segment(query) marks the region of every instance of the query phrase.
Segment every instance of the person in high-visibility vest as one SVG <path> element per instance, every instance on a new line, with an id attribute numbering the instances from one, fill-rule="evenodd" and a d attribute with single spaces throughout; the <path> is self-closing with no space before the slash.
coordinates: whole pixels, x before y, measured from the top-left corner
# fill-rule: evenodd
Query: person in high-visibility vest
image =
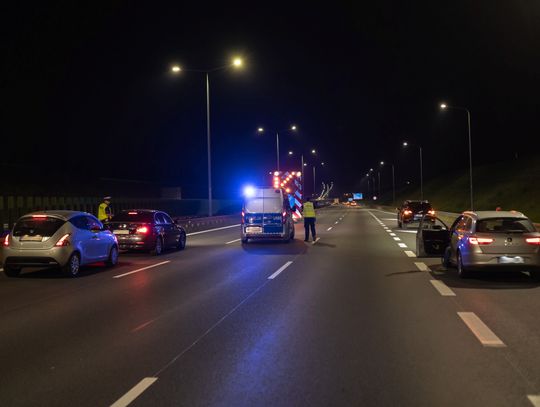
<path id="1" fill-rule="evenodd" d="M 309 233 L 311 229 L 311 234 L 314 242 L 316 239 L 316 228 L 315 230 L 316 215 L 314 205 L 310 198 L 308 196 L 304 203 L 302 212 L 304 220 L 305 236 L 304 241 L 309 241 Z"/>
<path id="2" fill-rule="evenodd" d="M 103 202 L 99 205 L 98 210 L 98 219 L 102 222 L 106 222 L 111 220 L 112 216 L 112 212 L 110 206 L 111 200 L 111 196 L 107 196 L 103 198 Z"/>

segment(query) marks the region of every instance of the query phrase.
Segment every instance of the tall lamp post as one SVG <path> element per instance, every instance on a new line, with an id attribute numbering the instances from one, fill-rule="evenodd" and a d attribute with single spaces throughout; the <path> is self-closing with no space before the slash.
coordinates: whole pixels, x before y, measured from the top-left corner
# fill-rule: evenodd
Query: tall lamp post
<path id="1" fill-rule="evenodd" d="M 242 59 L 237 57 L 233 59 L 231 63 L 226 65 L 210 69 L 203 70 L 191 69 L 184 69 L 178 65 L 171 66 L 171 70 L 174 74 L 178 74 L 184 71 L 204 73 L 206 80 L 206 98 L 207 144 L 207 156 L 208 178 L 208 215 L 210 218 L 213 214 L 212 195 L 211 157 L 211 142 L 210 119 L 210 93 L 209 74 L 218 71 L 230 68 L 231 67 L 238 68 L 242 67 L 243 63 Z"/>
<path id="2" fill-rule="evenodd" d="M 395 202 L 395 170 L 394 163 L 391 164 L 392 174 L 392 204 L 396 203 Z M 384 166 L 386 162 L 382 161 L 380 163 L 381 166 Z"/>
<path id="3" fill-rule="evenodd" d="M 275 131 L 276 135 L 276 157 L 277 171 L 280 171 L 280 157 L 279 138 L 279 132 L 290 131 L 296 131 L 297 129 L 297 125 L 293 125 L 289 127 L 291 128 Z M 265 131 L 264 127 L 260 127 L 256 130 L 260 133 L 264 133 Z"/>
<path id="4" fill-rule="evenodd" d="M 420 172 L 420 184 L 421 200 L 423 200 L 423 159 L 422 146 L 418 145 L 419 150 L 419 154 Z M 402 144 L 402 146 L 406 148 L 407 147 L 409 146 L 409 143 L 406 141 L 405 140 Z"/>
<path id="5" fill-rule="evenodd" d="M 473 195 L 473 184 L 472 161 L 472 151 L 471 128 L 471 115 L 470 110 L 464 107 L 457 106 L 453 106 L 443 103 L 439 106 L 442 110 L 451 109 L 465 111 L 467 115 L 468 138 L 469 154 L 469 161 L 470 195 L 470 208 L 472 212 L 474 210 Z"/>

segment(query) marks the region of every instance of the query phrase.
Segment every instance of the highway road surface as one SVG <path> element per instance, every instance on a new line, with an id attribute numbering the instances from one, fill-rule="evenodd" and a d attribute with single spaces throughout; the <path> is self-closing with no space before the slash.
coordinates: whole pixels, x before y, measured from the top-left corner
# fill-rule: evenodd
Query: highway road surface
<path id="1" fill-rule="evenodd" d="M 318 211 L 318 242 L 302 242 L 303 225 L 297 225 L 297 241 L 240 244 L 238 226 L 189 235 L 187 248 L 157 257 L 137 253 L 123 254 L 118 268 L 86 267 L 79 278 L 68 278 L 53 270 L 30 271 L 17 278 L 0 277 L 0 406 L 428 406 L 540 406 L 540 285 L 525 274 L 485 274 L 461 281 L 454 270 L 441 268 L 440 260 L 415 258 L 415 230 L 398 231 L 394 213 L 337 206 Z"/>

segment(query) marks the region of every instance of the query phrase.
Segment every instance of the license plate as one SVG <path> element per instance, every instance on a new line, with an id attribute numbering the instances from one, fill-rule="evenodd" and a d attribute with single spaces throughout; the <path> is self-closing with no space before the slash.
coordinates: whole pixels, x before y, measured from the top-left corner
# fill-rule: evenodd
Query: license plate
<path id="1" fill-rule="evenodd" d="M 43 238 L 41 235 L 32 236 L 26 235 L 25 235 L 20 238 L 20 241 L 34 241 L 41 242 Z"/>
<path id="2" fill-rule="evenodd" d="M 498 263 L 505 264 L 522 264 L 524 263 L 524 259 L 523 258 L 518 256 L 514 257 L 503 256 L 498 258 Z"/>
<path id="3" fill-rule="evenodd" d="M 246 227 L 246 233 L 260 233 L 262 232 L 262 228 L 260 227 Z"/>
<path id="4" fill-rule="evenodd" d="M 116 234 L 121 235 L 125 235 L 129 234 L 129 230 L 114 230 L 113 233 Z"/>

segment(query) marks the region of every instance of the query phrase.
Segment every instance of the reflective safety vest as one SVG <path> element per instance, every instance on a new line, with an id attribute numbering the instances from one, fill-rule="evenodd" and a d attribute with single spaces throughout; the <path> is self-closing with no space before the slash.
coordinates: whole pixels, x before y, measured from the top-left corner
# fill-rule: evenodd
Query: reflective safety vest
<path id="1" fill-rule="evenodd" d="M 317 216 L 316 215 L 313 203 L 311 202 L 305 202 L 303 205 L 303 217 L 306 218 L 314 218 Z"/>
<path id="2" fill-rule="evenodd" d="M 98 220 L 100 220 L 102 222 L 108 220 L 110 214 L 110 210 L 109 206 L 105 203 L 104 202 L 100 204 L 98 210 Z"/>

